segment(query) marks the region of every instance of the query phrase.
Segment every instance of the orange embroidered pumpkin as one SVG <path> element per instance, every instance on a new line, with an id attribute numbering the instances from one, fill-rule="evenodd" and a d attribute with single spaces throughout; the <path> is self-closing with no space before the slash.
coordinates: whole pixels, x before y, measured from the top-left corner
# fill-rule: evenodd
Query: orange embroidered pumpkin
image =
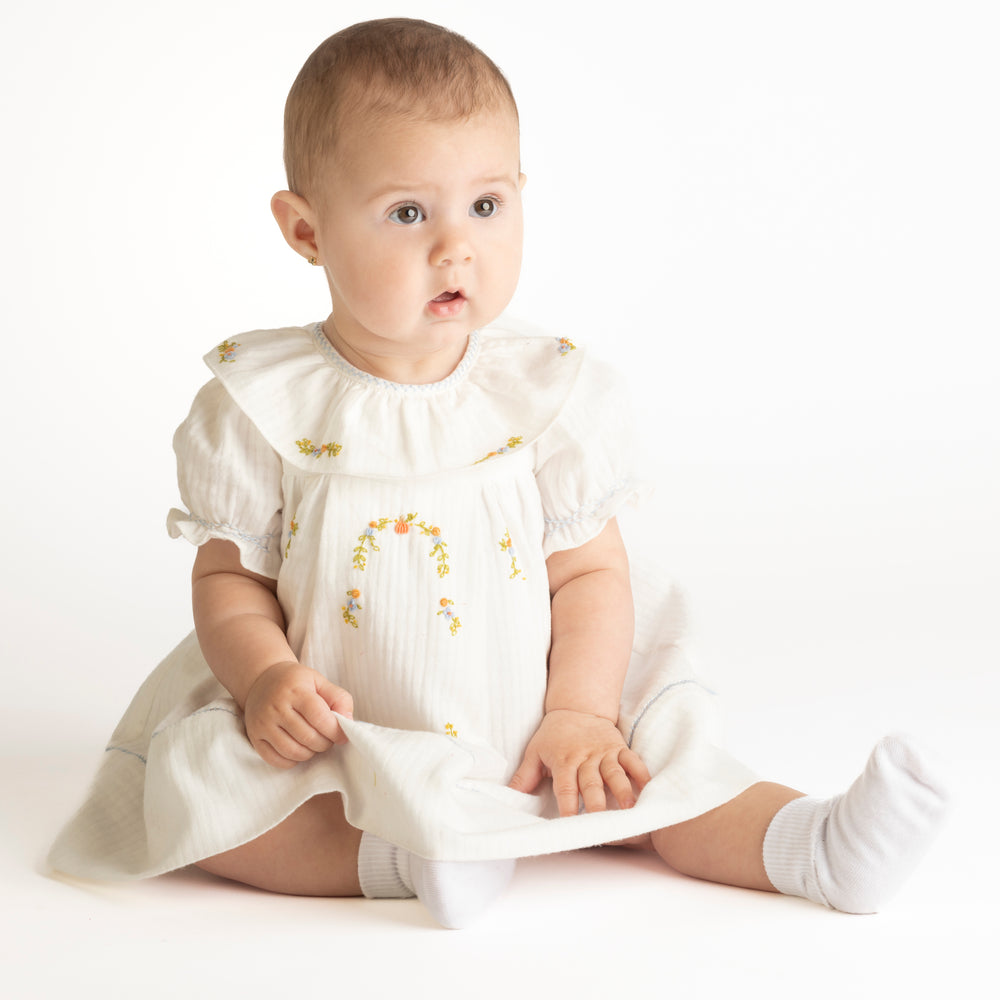
<path id="1" fill-rule="evenodd" d="M 401 516 L 395 523 L 394 528 L 395 533 L 403 535 L 409 532 L 410 526 L 408 522 Z"/>

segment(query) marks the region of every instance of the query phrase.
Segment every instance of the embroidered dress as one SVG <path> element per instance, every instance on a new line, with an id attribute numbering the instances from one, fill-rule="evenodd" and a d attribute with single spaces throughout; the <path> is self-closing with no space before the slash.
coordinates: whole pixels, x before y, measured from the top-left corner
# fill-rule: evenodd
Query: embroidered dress
<path id="1" fill-rule="evenodd" d="M 684 653 L 680 599 L 668 581 L 631 551 L 638 628 L 618 725 L 654 775 L 633 809 L 560 818 L 549 787 L 529 796 L 506 787 L 543 715 L 550 628 L 546 556 L 588 542 L 639 491 L 631 470 L 627 396 L 614 373 L 567 340 L 528 335 L 499 324 L 472 335 L 460 366 L 444 381 L 429 385 L 391 384 L 355 369 L 334 351 L 319 326 L 244 333 L 205 355 L 213 375 L 174 438 L 184 510 L 170 511 L 169 531 L 198 545 L 217 537 L 236 543 L 246 568 L 276 580 L 291 645 L 301 660 L 353 694 L 355 719 L 342 721 L 350 742 L 283 771 L 264 764 L 247 741 L 239 708 L 204 663 L 195 635 L 189 635 L 146 680 L 111 738 L 92 790 L 54 845 L 49 861 L 58 870 L 93 878 L 145 877 L 180 867 L 256 838 L 317 793 L 340 792 L 349 822 L 424 857 L 457 860 L 528 856 L 606 843 L 688 819 L 726 802 L 753 782 L 754 776 L 715 745 L 713 695 L 700 684 Z"/>

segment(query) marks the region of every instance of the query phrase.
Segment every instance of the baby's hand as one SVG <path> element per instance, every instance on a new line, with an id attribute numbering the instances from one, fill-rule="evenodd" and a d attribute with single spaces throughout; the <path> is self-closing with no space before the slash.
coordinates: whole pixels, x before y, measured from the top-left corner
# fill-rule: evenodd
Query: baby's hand
<path id="1" fill-rule="evenodd" d="M 529 793 L 535 789 L 544 775 L 550 774 L 561 817 L 578 813 L 580 795 L 588 812 L 604 811 L 607 805 L 605 786 L 610 790 L 620 808 L 627 809 L 635 805 L 636 797 L 633 781 L 640 791 L 650 779 L 649 771 L 639 756 L 629 748 L 617 727 L 608 719 L 568 710 L 557 710 L 548 712 L 526 749 L 524 759 L 510 782 L 510 788 Z"/>
<path id="2" fill-rule="evenodd" d="M 334 685 L 319 673 L 297 662 L 290 661 L 274 664 L 258 677 L 248 693 L 244 710 L 245 727 L 249 741 L 264 761 L 278 768 L 287 769 L 328 749 L 335 744 L 347 743 L 347 739 L 333 712 L 352 718 L 353 700 L 348 692 Z"/>

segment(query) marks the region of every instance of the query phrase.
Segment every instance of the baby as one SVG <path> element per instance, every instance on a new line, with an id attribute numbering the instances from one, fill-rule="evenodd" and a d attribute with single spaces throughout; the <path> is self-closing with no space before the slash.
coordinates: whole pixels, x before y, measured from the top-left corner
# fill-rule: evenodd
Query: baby
<path id="1" fill-rule="evenodd" d="M 419 898 L 443 926 L 465 926 L 504 889 L 517 857 L 613 842 L 653 851 L 679 872 L 732 885 L 799 895 L 842 911 L 871 912 L 881 906 L 925 851 L 944 815 L 945 796 L 928 763 L 902 737 L 883 740 L 846 794 L 824 801 L 757 779 L 710 741 L 710 698 L 681 656 L 669 590 L 630 566 L 615 516 L 635 494 L 624 391 L 616 376 L 568 339 L 524 335 L 498 320 L 514 293 L 522 258 L 522 187 L 517 106 L 500 69 L 464 38 L 424 22 L 396 19 L 358 24 L 329 38 L 308 58 L 285 106 L 285 157 L 289 189 L 273 196 L 272 211 L 289 246 L 327 278 L 332 312 L 322 323 L 228 338 L 206 356 L 213 374 L 175 438 L 184 511 L 171 511 L 170 530 L 198 545 L 192 580 L 196 631 L 148 679 L 117 729 L 90 797 L 53 847 L 54 867 L 92 877 L 144 877 L 192 863 L 226 878 L 282 893 Z"/>

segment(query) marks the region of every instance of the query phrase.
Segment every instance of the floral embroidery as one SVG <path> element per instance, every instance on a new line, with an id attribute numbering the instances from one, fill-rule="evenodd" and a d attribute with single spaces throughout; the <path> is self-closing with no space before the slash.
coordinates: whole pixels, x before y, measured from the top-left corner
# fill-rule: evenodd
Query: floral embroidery
<path id="1" fill-rule="evenodd" d="M 442 609 L 436 613 L 439 616 L 444 616 L 445 620 L 450 623 L 450 631 L 452 636 L 456 635 L 458 630 L 461 626 L 460 620 L 455 613 L 454 608 L 454 602 L 446 598 L 442 598 L 440 602 Z"/>
<path id="2" fill-rule="evenodd" d="M 286 559 L 289 557 L 290 548 L 293 538 L 297 533 L 299 529 L 299 524 L 293 517 L 290 522 L 289 532 L 284 555 Z"/>
<path id="3" fill-rule="evenodd" d="M 446 735 L 450 736 L 457 739 L 458 737 L 458 733 L 454 726 L 450 723 L 446 723 L 445 730 Z"/>
<path id="4" fill-rule="evenodd" d="M 344 621 L 352 627 L 358 629 L 358 623 L 354 612 L 358 611 L 363 609 L 359 602 L 360 592 L 358 589 L 353 589 L 346 592 L 347 600 L 346 606 L 342 606 L 343 617 Z"/>
<path id="5" fill-rule="evenodd" d="M 314 446 L 310 439 L 304 438 L 295 442 L 300 452 L 304 454 L 318 459 L 325 454 L 329 457 L 335 457 L 342 451 L 342 445 L 335 443 L 329 443 L 318 446 Z"/>
<path id="6" fill-rule="evenodd" d="M 511 538 L 510 539 L 509 531 L 505 531 L 504 537 L 499 543 L 499 547 L 510 557 L 511 563 L 511 572 L 509 578 L 514 579 L 519 576 L 523 575 L 521 570 L 517 567 L 516 555 Z"/>
<path id="7" fill-rule="evenodd" d="M 491 452 L 483 458 L 479 459 L 473 464 L 479 464 L 493 458 L 504 454 L 523 443 L 523 437 L 519 436 L 515 437 L 510 437 L 504 445 Z"/>
<path id="8" fill-rule="evenodd" d="M 355 568 L 364 571 L 366 566 L 367 550 L 374 551 L 380 551 L 379 547 L 374 540 L 375 532 L 383 530 L 393 518 L 383 518 L 377 521 L 371 521 L 358 538 L 360 544 L 353 551 L 353 564 Z"/>
<path id="9" fill-rule="evenodd" d="M 353 551 L 353 564 L 356 569 L 365 571 L 368 552 L 381 551 L 375 540 L 376 534 L 383 531 L 389 524 L 393 524 L 394 533 L 401 536 L 408 534 L 412 527 L 425 536 L 431 538 L 434 543 L 429 554 L 438 560 L 437 573 L 439 577 L 443 577 L 449 573 L 447 545 L 442 536 L 441 528 L 429 524 L 422 520 L 417 520 L 416 512 L 396 517 L 384 517 L 371 521 L 358 538 L 359 544 Z"/>
<path id="10" fill-rule="evenodd" d="M 241 345 L 237 342 L 231 342 L 227 339 L 217 347 L 220 363 L 231 363 L 235 362 L 235 350 Z"/>
<path id="11" fill-rule="evenodd" d="M 441 530 L 437 527 L 433 527 L 428 530 L 430 535 L 434 540 L 434 544 L 429 555 L 434 555 L 438 561 L 437 571 L 440 578 L 444 576 L 451 570 L 447 564 L 448 555 L 446 549 L 446 544 L 441 537 Z"/>
<path id="12" fill-rule="evenodd" d="M 560 338 L 558 345 L 558 351 L 561 356 L 565 356 L 571 351 L 576 349 L 576 347 L 568 338 Z"/>

